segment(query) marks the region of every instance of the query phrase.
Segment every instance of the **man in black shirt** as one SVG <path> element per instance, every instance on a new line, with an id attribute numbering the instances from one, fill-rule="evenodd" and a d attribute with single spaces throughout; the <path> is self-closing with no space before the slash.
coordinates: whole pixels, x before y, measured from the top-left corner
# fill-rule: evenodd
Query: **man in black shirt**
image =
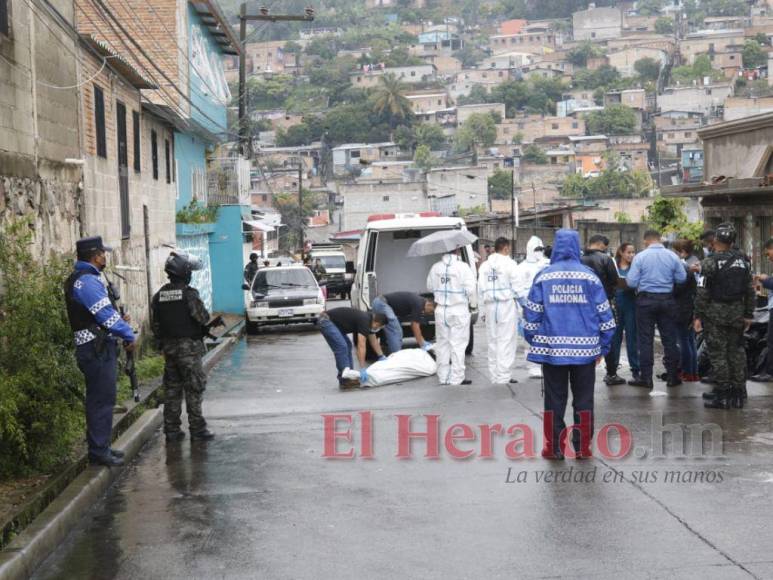
<path id="1" fill-rule="evenodd" d="M 605 236 L 596 233 L 589 240 L 588 245 L 581 259 L 582 263 L 594 271 L 601 281 L 617 322 L 617 313 L 614 300 L 620 279 L 614 262 L 607 252 L 610 240 Z M 605 357 L 606 371 L 605 383 L 609 386 L 625 384 L 626 381 L 616 374 L 617 369 L 614 361 L 614 357 L 609 354 Z"/>
<path id="2" fill-rule="evenodd" d="M 249 257 L 249 261 L 244 269 L 244 278 L 247 283 L 251 284 L 259 268 L 258 259 L 258 254 L 253 252 Z"/>
<path id="3" fill-rule="evenodd" d="M 387 344 L 390 354 L 400 351 L 402 347 L 403 332 L 401 324 L 402 320 L 410 321 L 413 334 L 420 348 L 428 351 L 433 345 L 425 340 L 421 331 L 421 323 L 423 316 L 434 316 L 434 302 L 416 293 L 410 292 L 394 292 L 377 297 L 373 302 L 372 308 L 374 313 L 383 314 L 386 318 L 385 332 Z"/>
<path id="4" fill-rule="evenodd" d="M 366 364 L 366 339 L 370 342 L 371 346 L 382 361 L 385 357 L 375 334 L 387 323 L 384 314 L 374 314 L 363 312 L 347 307 L 331 309 L 321 314 L 317 324 L 323 336 L 333 352 L 338 373 L 339 386 L 343 388 L 360 386 L 358 381 L 348 381 L 342 378 L 342 371 L 347 368 L 353 369 L 352 346 L 352 341 L 348 338 L 348 334 L 356 335 L 357 351 L 357 356 L 360 368 L 361 383 L 368 379 L 365 369 Z"/>

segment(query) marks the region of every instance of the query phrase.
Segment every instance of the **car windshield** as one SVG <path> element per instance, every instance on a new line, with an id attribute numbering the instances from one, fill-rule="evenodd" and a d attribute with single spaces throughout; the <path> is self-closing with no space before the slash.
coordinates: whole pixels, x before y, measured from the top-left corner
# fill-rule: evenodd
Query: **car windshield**
<path id="1" fill-rule="evenodd" d="M 253 289 L 259 291 L 264 291 L 273 288 L 293 288 L 297 287 L 308 288 L 314 288 L 316 284 L 314 277 L 307 268 L 293 268 L 291 269 L 263 270 L 259 270 L 254 280 Z"/>
<path id="2" fill-rule="evenodd" d="M 314 263 L 318 258 L 326 269 L 346 269 L 346 261 L 344 256 L 336 255 L 330 255 L 328 256 L 317 256 L 313 257 Z"/>

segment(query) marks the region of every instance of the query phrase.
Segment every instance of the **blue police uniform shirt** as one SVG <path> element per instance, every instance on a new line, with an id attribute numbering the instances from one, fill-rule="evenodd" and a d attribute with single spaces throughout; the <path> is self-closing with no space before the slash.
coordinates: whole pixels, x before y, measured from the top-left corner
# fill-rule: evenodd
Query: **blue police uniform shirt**
<path id="1" fill-rule="evenodd" d="M 637 289 L 641 292 L 660 294 L 672 293 L 674 285 L 686 282 L 686 271 L 679 257 L 673 252 L 665 248 L 662 244 L 656 243 L 636 255 L 632 263 L 625 282 L 629 287 Z"/>
<path id="2" fill-rule="evenodd" d="M 75 271 L 86 271 L 87 273 L 79 277 L 73 285 L 73 299 L 87 309 L 94 317 L 97 323 L 109 332 L 112 336 L 117 337 L 127 342 L 135 341 L 135 335 L 128 323 L 124 320 L 111 304 L 105 285 L 101 281 L 99 270 L 92 264 L 78 260 L 75 264 Z M 76 335 L 76 344 L 84 344 L 94 339 L 93 334 L 90 339 L 79 341 Z"/>

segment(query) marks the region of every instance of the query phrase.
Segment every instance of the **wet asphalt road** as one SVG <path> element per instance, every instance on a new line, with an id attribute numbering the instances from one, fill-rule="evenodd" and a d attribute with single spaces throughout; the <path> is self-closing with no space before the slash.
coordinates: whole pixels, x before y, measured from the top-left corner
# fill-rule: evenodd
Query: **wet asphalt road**
<path id="1" fill-rule="evenodd" d="M 479 326 L 474 358 L 468 359 L 472 387 L 439 387 L 434 378 L 362 391 L 340 392 L 336 387 L 333 359 L 321 336 L 309 328 L 272 331 L 243 340 L 211 375 L 204 410 L 219 438 L 207 444 L 165 445 L 160 432 L 63 545 L 36 574 L 35 579 L 187 579 L 536 578 L 773 578 L 773 428 L 771 414 L 773 387 L 750 385 L 750 404 L 742 411 L 721 412 L 702 409 L 700 385 L 686 385 L 657 398 L 629 386 L 596 388 L 597 427 L 616 421 L 630 429 L 635 450 L 625 460 L 598 457 L 586 462 L 550 463 L 540 458 L 510 460 L 504 455 L 508 437 L 494 438 L 493 459 L 454 460 L 443 447 L 443 432 L 454 423 L 525 424 L 534 429 L 537 453 L 541 443 L 539 381 L 527 379 L 524 367 L 515 368 L 518 386 L 491 386 L 487 380 L 483 328 Z M 374 415 L 374 460 L 323 460 L 323 413 L 373 411 Z M 653 421 L 669 424 L 714 424 L 722 429 L 722 457 L 652 458 Z M 421 414 L 441 415 L 440 460 L 423 459 L 424 444 L 415 442 L 413 460 L 396 459 L 396 414 L 414 415 L 414 431 L 424 426 Z M 457 445 L 480 451 L 481 440 Z M 546 481 L 551 476 L 575 481 Z"/>

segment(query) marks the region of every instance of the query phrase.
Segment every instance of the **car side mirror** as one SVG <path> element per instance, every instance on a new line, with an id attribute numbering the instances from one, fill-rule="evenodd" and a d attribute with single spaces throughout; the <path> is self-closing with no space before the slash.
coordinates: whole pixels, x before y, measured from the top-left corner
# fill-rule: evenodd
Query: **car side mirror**
<path id="1" fill-rule="evenodd" d="M 247 283 L 243 283 L 242 286 L 242 290 L 249 291 L 250 289 L 249 285 Z"/>

